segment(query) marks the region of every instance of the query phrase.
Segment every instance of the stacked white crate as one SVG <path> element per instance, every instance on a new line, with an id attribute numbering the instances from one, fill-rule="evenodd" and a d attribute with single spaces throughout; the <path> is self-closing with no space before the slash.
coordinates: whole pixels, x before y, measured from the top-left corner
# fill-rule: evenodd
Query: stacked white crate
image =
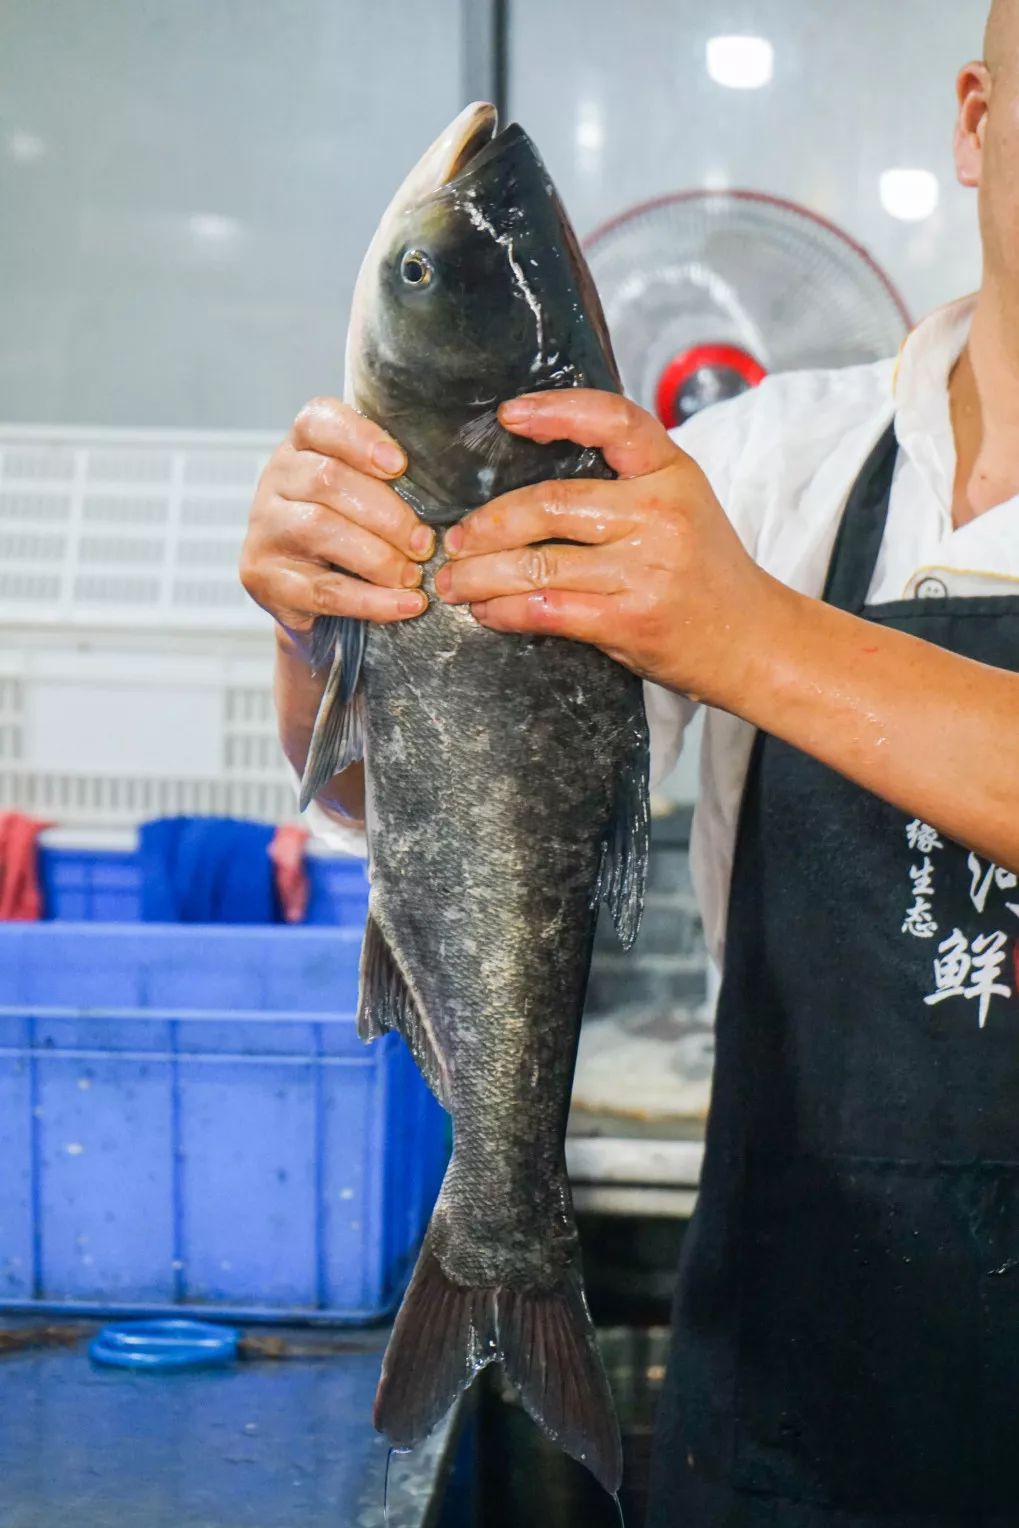
<path id="1" fill-rule="evenodd" d="M 278 821 L 294 815 L 293 795 L 276 736 L 271 693 L 272 647 L 270 622 L 244 594 L 237 579 L 237 560 L 254 485 L 274 442 L 267 434 L 127 431 L 0 426 L 0 809 L 15 808 L 74 826 L 131 826 L 150 817 L 178 813 L 218 813 Z"/>

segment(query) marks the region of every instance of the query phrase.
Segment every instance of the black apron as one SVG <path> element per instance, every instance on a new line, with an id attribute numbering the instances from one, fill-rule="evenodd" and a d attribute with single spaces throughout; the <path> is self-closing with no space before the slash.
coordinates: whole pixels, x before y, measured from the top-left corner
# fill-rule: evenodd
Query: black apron
<path id="1" fill-rule="evenodd" d="M 792 747 L 763 733 L 756 740 L 741 810 L 717 1028 L 717 1060 L 700 1197 L 681 1260 L 671 1363 L 660 1415 L 648 1528 L 923 1528 L 1019 1524 L 1019 892 L 1015 878 Z M 865 605 L 884 531 L 898 448 L 890 428 L 866 465 L 846 507 L 824 595 L 831 604 L 993 666 L 1019 671 L 1019 597 L 949 598 L 933 578 L 924 587 L 936 597 Z"/>

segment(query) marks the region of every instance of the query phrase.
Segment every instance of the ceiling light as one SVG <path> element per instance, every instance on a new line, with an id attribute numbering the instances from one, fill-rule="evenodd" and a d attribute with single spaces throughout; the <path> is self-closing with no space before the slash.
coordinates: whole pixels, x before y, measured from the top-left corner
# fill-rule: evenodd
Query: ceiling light
<path id="1" fill-rule="evenodd" d="M 14 130 L 7 136 L 6 145 L 8 156 L 15 161 L 25 163 L 36 161 L 43 157 L 46 151 L 45 141 L 36 134 L 23 130 Z"/>
<path id="2" fill-rule="evenodd" d="M 232 242 L 242 230 L 238 221 L 230 217 L 213 213 L 197 213 L 191 215 L 188 220 L 189 229 L 195 239 L 203 244 L 221 246 Z"/>
<path id="3" fill-rule="evenodd" d="M 755 36 L 717 36 L 707 42 L 707 66 L 710 77 L 717 83 L 727 88 L 748 90 L 762 88 L 772 81 L 774 70 L 774 48 L 768 40 Z"/>
<path id="4" fill-rule="evenodd" d="M 937 178 L 931 171 L 915 169 L 897 168 L 884 171 L 880 178 L 880 199 L 885 211 L 894 218 L 908 222 L 920 222 L 932 216 L 940 202 L 940 186 Z"/>
<path id="5" fill-rule="evenodd" d="M 586 98 L 579 103 L 575 134 L 575 138 L 578 149 L 586 156 L 597 157 L 604 147 L 605 131 L 600 102 Z"/>

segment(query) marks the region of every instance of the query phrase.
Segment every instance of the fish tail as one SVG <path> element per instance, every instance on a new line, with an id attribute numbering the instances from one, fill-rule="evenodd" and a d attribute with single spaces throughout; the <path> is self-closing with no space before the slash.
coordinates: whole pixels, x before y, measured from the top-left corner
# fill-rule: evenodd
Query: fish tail
<path id="1" fill-rule="evenodd" d="M 396 1449 L 412 1448 L 429 1435 L 461 1393 L 467 1389 L 479 1371 L 497 1357 L 495 1288 L 460 1285 L 448 1277 L 435 1253 L 429 1231 L 394 1325 L 384 1357 L 373 1413 L 374 1425 Z"/>
<path id="2" fill-rule="evenodd" d="M 621 1443 L 613 1403 L 582 1286 L 579 1262 L 570 1263 L 558 1285 L 544 1288 L 520 1288 L 507 1285 L 475 1286 L 458 1284 L 443 1268 L 428 1236 L 395 1324 L 384 1360 L 374 1411 L 375 1426 L 398 1448 L 411 1448 L 424 1439 L 485 1365 L 500 1360 L 531 1418 L 554 1444 L 584 1464 L 609 1494 L 617 1493 L 622 1475 Z"/>
<path id="3" fill-rule="evenodd" d="M 550 1289 L 501 1288 L 497 1301 L 497 1327 L 499 1352 L 507 1374 L 530 1416 L 555 1445 L 584 1464 L 609 1494 L 617 1494 L 622 1478 L 621 1442 L 615 1410 L 584 1292 L 578 1262 L 573 1262 L 558 1285 Z"/>

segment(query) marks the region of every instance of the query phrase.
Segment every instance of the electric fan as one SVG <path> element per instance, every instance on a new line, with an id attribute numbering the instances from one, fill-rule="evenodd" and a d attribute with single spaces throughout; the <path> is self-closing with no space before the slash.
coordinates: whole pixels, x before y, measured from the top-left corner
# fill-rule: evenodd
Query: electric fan
<path id="1" fill-rule="evenodd" d="M 626 392 L 672 427 L 708 405 L 747 390 L 770 372 L 859 364 L 895 354 L 908 330 L 910 316 L 891 282 L 861 247 L 831 224 L 795 204 L 752 192 L 694 192 L 673 194 L 631 209 L 599 228 L 586 242 L 586 253 L 601 296 Z"/>

